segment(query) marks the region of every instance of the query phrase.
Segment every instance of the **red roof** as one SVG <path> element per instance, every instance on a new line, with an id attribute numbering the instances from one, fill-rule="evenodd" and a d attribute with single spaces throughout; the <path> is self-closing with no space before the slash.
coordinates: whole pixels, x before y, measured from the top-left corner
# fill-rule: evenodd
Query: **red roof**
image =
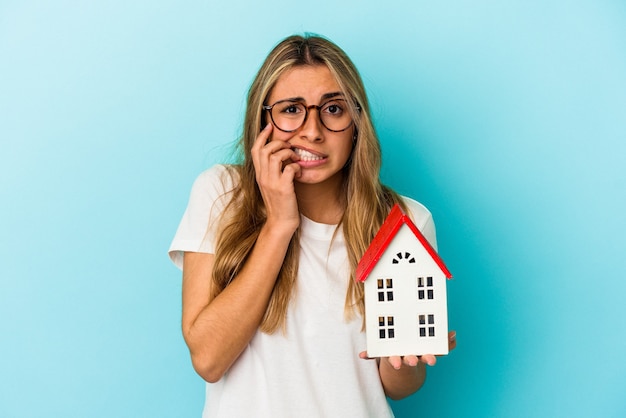
<path id="1" fill-rule="evenodd" d="M 391 211 L 358 264 L 355 274 L 356 280 L 364 282 L 387 248 L 402 225 L 407 225 L 438 266 L 449 280 L 452 276 L 442 260 L 437 253 L 407 215 L 403 211 L 398 204 L 395 204 Z"/>

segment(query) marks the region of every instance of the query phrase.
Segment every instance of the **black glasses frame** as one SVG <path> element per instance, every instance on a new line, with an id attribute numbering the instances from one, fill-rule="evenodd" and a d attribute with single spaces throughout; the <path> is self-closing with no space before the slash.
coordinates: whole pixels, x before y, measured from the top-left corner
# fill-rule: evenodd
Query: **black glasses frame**
<path id="1" fill-rule="evenodd" d="M 296 131 L 305 125 L 308 118 L 310 109 L 317 109 L 320 121 L 322 125 L 326 129 L 331 132 L 342 132 L 350 128 L 354 123 L 354 119 L 351 119 L 350 123 L 346 128 L 339 130 L 335 130 L 328 128 L 321 117 L 320 110 L 328 103 L 334 101 L 343 101 L 348 104 L 347 100 L 343 99 L 332 99 L 325 102 L 320 105 L 310 105 L 308 106 L 302 102 L 295 102 L 292 100 L 287 99 L 278 101 L 271 105 L 262 105 L 263 110 L 267 110 L 273 123 L 276 128 L 283 132 L 291 133 Z M 305 109 L 305 116 L 300 126 L 295 129 L 291 130 L 285 130 L 280 128 L 274 121 L 272 111 L 273 107 L 277 105 L 286 102 L 297 103 L 303 104 Z M 362 109 L 357 104 L 354 109 L 358 112 Z"/>

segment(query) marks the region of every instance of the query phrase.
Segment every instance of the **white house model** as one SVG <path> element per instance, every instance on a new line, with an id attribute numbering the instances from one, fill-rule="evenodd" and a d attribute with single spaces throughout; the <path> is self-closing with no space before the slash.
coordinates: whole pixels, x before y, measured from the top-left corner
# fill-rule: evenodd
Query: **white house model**
<path id="1" fill-rule="evenodd" d="M 433 354 L 438 355 L 448 354 L 448 333 L 446 280 L 452 277 L 446 266 L 433 248 L 402 209 L 396 204 L 372 241 L 357 267 L 355 276 L 357 280 L 364 282 L 365 321 L 368 357 L 374 357 Z"/>

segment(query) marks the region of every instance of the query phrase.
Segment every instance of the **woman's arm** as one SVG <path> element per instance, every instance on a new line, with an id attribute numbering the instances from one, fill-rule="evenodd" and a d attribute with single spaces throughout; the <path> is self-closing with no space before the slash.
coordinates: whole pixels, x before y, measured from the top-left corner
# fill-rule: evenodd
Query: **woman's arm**
<path id="1" fill-rule="evenodd" d="M 215 299 L 210 300 L 211 276 L 215 255 L 199 253 L 185 253 L 183 264 L 183 300 L 182 325 L 183 335 L 189 349 L 194 368 L 201 377 L 207 381 L 212 382 L 218 381 L 238 357 L 255 333 L 263 317 L 290 240 L 293 232 L 266 225 L 261 231 L 258 239 L 247 261 L 239 274 Z"/>
<path id="2" fill-rule="evenodd" d="M 300 167 L 296 164 L 287 162 L 298 158 L 285 141 L 269 141 L 273 126 L 269 125 L 259 135 L 252 149 L 252 155 L 256 172 L 256 180 L 260 188 L 267 215 L 267 219 L 244 265 L 229 285 L 212 300 L 210 300 L 214 255 L 188 252 L 184 254 L 183 267 L 183 311 L 182 326 L 184 338 L 189 348 L 194 368 L 206 381 L 217 382 L 237 359 L 257 330 L 263 318 L 291 239 L 299 225 L 300 219 L 293 183 L 295 176 L 299 175 Z"/>
<path id="3" fill-rule="evenodd" d="M 415 356 L 414 355 L 401 357 L 395 356 L 379 359 L 379 372 L 382 384 L 386 395 L 393 400 L 398 400 L 406 397 L 414 393 L 420 389 L 424 382 L 426 377 L 426 364 L 433 367 L 437 361 L 436 356 L 432 355 Z M 456 346 L 456 333 L 453 331 L 449 331 L 449 350 L 453 350 Z M 366 353 L 361 353 L 361 358 L 367 358 Z"/>
<path id="4" fill-rule="evenodd" d="M 414 393 L 420 389 L 424 382 L 426 377 L 426 364 L 433 365 L 437 362 L 434 356 L 422 356 L 420 359 L 415 356 L 407 356 L 402 358 L 398 357 L 394 357 L 384 358 L 380 360 L 379 369 L 380 378 L 386 395 L 393 400 L 398 400 L 406 397 Z"/>

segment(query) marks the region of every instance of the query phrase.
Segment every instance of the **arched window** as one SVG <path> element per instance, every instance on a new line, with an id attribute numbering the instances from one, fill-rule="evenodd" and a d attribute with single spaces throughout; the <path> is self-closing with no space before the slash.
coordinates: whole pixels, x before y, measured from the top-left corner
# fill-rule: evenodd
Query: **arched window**
<path id="1" fill-rule="evenodd" d="M 398 252 L 394 258 L 392 259 L 392 263 L 394 264 L 398 264 L 403 260 L 407 261 L 407 262 L 412 264 L 416 262 L 415 258 L 408 252 Z"/>

